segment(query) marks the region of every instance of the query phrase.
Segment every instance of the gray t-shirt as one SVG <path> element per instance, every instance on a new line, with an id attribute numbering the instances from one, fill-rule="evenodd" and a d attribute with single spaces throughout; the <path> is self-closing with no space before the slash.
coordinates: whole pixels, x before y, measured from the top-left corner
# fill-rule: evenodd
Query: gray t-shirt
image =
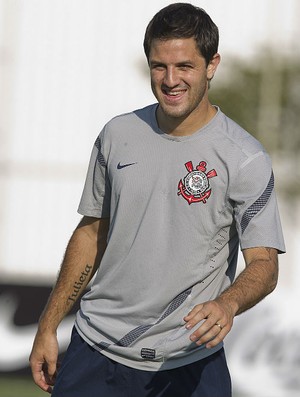
<path id="1" fill-rule="evenodd" d="M 213 119 L 203 128 L 190 136 L 176 137 L 164 134 L 158 127 L 155 115 L 157 104 L 114 118 L 104 128 L 97 139 L 92 153 L 85 186 L 78 211 L 82 215 L 101 218 L 110 217 L 110 224 L 107 248 L 91 288 L 84 296 L 76 320 L 76 327 L 83 338 L 97 350 L 114 360 L 131 367 L 152 371 L 169 369 L 188 364 L 208 356 L 221 348 L 222 344 L 210 350 L 191 342 L 189 338 L 193 330 L 186 330 L 183 318 L 195 305 L 215 298 L 232 283 L 235 277 L 239 243 L 242 249 L 262 246 L 285 250 L 274 188 L 274 181 L 270 159 L 261 144 L 219 110 Z"/>

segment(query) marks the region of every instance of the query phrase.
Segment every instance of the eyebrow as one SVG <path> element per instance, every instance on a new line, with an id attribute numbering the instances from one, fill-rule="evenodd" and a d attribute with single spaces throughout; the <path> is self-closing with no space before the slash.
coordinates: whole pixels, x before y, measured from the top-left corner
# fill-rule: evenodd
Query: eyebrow
<path id="1" fill-rule="evenodd" d="M 192 65 L 194 65 L 194 62 L 190 60 L 189 61 L 188 59 L 183 61 L 177 62 L 173 65 L 177 66 Z M 153 59 L 154 60 L 149 60 L 149 65 L 166 65 L 166 63 L 165 62 Z"/>

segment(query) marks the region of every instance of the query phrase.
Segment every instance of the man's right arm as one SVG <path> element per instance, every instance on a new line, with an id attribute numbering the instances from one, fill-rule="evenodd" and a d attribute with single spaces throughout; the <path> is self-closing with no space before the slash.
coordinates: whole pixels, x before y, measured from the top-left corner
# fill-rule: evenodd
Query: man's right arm
<path id="1" fill-rule="evenodd" d="M 30 363 L 35 383 L 45 391 L 51 392 L 57 368 L 58 346 L 56 334 L 57 329 L 61 321 L 71 309 L 97 270 L 106 247 L 107 236 L 109 224 L 109 219 L 103 219 L 84 217 L 75 230 L 69 242 L 57 281 L 39 321 L 38 330 L 34 342 L 30 358 Z"/>

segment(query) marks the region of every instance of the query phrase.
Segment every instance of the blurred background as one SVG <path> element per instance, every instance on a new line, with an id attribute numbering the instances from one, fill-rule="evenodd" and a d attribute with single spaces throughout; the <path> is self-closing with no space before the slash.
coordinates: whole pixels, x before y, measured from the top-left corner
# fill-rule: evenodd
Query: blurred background
<path id="1" fill-rule="evenodd" d="M 7 397 L 45 396 L 29 379 L 28 359 L 39 316 L 55 280 L 68 239 L 80 219 L 77 210 L 92 146 L 104 123 L 117 114 L 145 106 L 155 101 L 150 89 L 148 72 L 142 46 L 145 27 L 154 14 L 172 1 L 106 0 L 0 0 L 0 373 L 0 396 Z M 233 383 L 235 397 L 294 397 L 300 394 L 300 327 L 299 308 L 300 208 L 299 204 L 300 184 L 300 43 L 300 2 L 296 0 L 196 0 L 192 3 L 205 9 L 219 27 L 221 63 L 210 90 L 211 101 L 261 141 L 272 156 L 282 221 L 288 254 L 280 256 L 281 269 L 278 288 L 258 306 L 237 318 L 233 330 L 226 340 L 226 347 Z M 60 326 L 59 335 L 62 354 L 68 342 L 73 319 L 71 314 Z"/>

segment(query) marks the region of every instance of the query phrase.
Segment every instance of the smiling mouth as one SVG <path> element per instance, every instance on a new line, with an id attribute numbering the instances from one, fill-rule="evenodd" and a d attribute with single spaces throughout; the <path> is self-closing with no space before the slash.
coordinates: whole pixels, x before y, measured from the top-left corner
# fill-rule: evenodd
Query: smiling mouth
<path id="1" fill-rule="evenodd" d="M 162 91 L 165 97 L 166 98 L 171 101 L 173 101 L 181 99 L 183 97 L 187 90 L 186 89 L 174 90 L 170 90 L 163 88 Z"/>

